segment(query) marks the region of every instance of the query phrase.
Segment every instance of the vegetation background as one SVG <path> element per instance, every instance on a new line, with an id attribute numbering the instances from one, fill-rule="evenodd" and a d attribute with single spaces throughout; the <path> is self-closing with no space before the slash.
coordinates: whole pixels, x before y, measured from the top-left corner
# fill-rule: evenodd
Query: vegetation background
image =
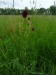
<path id="1" fill-rule="evenodd" d="M 56 16 L 48 15 L 49 16 L 45 15 L 39 15 L 35 16 L 37 15 L 30 16 L 30 22 L 31 22 L 29 26 L 28 26 L 27 22 L 27 18 L 25 19 L 22 18 L 22 16 L 10 15 L 7 16 L 3 15 L 4 16 L 0 15 L 0 75 L 56 75 Z M 34 28 L 34 31 L 31 29 Z"/>

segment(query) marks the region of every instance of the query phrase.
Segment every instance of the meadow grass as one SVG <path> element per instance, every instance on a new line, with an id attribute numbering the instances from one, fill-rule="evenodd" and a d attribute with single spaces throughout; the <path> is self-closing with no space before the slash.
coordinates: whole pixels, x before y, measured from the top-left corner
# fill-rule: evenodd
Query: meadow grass
<path id="1" fill-rule="evenodd" d="M 31 22 L 29 26 L 27 24 L 27 18 L 25 19 L 22 18 L 22 16 L 11 16 L 13 15 L 5 16 L 4 15 L 2 16 L 1 14 L 0 19 L 0 75 L 56 75 L 56 16 L 50 16 L 52 15 L 46 16 L 47 15 L 43 16 L 43 15 L 38 16 L 40 15 L 34 16 L 30 16 L 30 22 Z M 32 28 L 34 28 L 34 31 L 32 31 Z"/>

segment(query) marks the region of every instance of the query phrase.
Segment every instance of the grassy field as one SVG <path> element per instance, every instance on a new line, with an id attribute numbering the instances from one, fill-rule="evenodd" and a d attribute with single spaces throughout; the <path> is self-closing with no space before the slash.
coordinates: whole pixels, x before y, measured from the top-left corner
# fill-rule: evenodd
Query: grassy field
<path id="1" fill-rule="evenodd" d="M 56 75 L 56 16 L 41 16 L 43 15 L 37 16 L 30 16 L 30 24 L 28 27 L 27 22 L 27 18 L 25 19 L 22 18 L 22 16 L 14 16 L 10 15 L 12 16 L 0 16 L 0 75 Z M 34 30 L 31 29 L 35 28 L 34 29 Z"/>

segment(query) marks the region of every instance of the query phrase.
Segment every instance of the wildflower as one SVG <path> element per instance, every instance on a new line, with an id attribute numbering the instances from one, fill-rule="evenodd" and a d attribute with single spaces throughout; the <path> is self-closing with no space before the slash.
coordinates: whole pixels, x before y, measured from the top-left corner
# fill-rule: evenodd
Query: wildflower
<path id="1" fill-rule="evenodd" d="M 28 14 L 28 11 L 26 10 L 25 9 L 22 13 L 23 18 L 26 18 Z"/>

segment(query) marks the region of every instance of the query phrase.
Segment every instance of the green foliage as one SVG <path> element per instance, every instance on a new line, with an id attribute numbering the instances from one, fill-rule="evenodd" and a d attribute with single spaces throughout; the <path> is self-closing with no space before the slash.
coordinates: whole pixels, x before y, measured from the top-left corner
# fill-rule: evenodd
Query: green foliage
<path id="1" fill-rule="evenodd" d="M 0 15 L 20 15 L 20 11 L 22 10 L 16 9 L 9 9 L 11 8 L 4 9 L 0 8 Z"/>
<path id="2" fill-rule="evenodd" d="M 40 14 L 44 14 L 46 10 L 45 8 L 40 8 L 38 12 L 36 13 Z"/>
<path id="3" fill-rule="evenodd" d="M 52 15 L 56 15 L 56 6 L 51 6 L 50 9 L 50 11 Z"/>

